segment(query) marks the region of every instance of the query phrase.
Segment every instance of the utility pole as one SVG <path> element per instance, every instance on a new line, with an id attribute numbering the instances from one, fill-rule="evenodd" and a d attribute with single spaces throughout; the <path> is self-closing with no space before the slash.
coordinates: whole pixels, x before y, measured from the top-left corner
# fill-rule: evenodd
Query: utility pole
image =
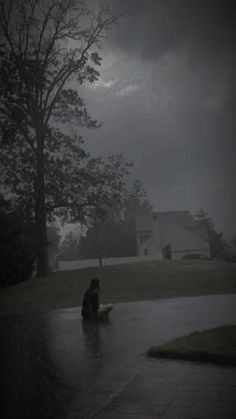
<path id="1" fill-rule="evenodd" d="M 99 262 L 99 267 L 102 268 L 102 259 L 101 252 L 100 239 L 99 235 L 97 219 L 96 214 L 94 214 L 94 226 L 96 237 L 97 247 L 97 251 Z"/>

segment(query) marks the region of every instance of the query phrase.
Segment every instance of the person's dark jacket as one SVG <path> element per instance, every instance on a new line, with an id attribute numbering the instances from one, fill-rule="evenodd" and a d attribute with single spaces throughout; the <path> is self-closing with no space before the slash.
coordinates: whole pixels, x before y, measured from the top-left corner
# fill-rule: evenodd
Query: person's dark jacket
<path id="1" fill-rule="evenodd" d="M 97 289 L 89 288 L 85 293 L 82 304 L 82 309 L 81 313 L 83 318 L 87 320 L 91 320 L 96 319 L 98 318 L 99 300 L 99 294 Z"/>

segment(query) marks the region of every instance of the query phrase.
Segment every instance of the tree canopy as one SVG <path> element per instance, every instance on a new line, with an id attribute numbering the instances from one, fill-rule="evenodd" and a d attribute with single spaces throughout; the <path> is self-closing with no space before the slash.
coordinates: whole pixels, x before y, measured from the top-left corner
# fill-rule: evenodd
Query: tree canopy
<path id="1" fill-rule="evenodd" d="M 80 96 L 80 87 L 85 83 L 92 83 L 99 78 L 101 62 L 100 48 L 105 34 L 119 18 L 111 14 L 107 8 L 89 10 L 85 2 L 76 0 L 0 0 L 0 118 L 1 166 L 4 172 L 1 181 L 8 190 L 16 195 L 26 216 L 33 215 L 35 225 L 37 276 L 45 275 L 48 269 L 47 250 L 47 221 L 59 216 L 66 221 L 77 220 L 84 220 L 91 206 L 97 211 L 105 205 L 118 202 L 125 187 L 125 178 L 129 171 L 130 165 L 122 155 L 108 157 L 105 161 L 100 158 L 93 158 L 83 150 L 81 134 L 71 136 L 66 134 L 68 122 L 75 121 L 78 127 L 97 128 L 100 124 L 89 115 L 84 99 Z"/>

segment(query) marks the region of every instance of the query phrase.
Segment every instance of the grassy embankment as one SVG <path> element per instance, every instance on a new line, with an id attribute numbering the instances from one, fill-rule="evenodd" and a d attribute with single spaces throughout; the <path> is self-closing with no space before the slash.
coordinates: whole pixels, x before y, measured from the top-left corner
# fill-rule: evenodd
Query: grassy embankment
<path id="1" fill-rule="evenodd" d="M 106 266 L 101 269 L 97 268 L 90 268 L 74 271 L 55 272 L 47 277 L 39 279 L 33 279 L 17 285 L 0 290 L 0 314 L 9 314 L 35 310 L 73 307 L 81 305 L 82 296 L 92 277 L 97 276 L 101 279 L 101 299 L 102 303 L 110 302 L 115 303 L 151 299 L 202 295 L 236 293 L 236 264 L 227 262 L 205 261 L 159 261 L 157 262 L 142 262 L 128 265 Z"/>
<path id="2" fill-rule="evenodd" d="M 211 362 L 222 365 L 232 365 L 236 366 L 236 325 L 231 325 L 207 330 L 200 332 L 195 332 L 189 335 L 178 338 L 159 346 L 152 346 L 147 352 L 148 355 L 152 357 L 188 360 L 202 362 Z"/>

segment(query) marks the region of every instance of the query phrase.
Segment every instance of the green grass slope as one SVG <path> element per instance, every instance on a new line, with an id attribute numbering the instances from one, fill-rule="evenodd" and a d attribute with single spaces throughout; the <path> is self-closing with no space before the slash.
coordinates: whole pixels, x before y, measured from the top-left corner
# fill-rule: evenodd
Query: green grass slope
<path id="1" fill-rule="evenodd" d="M 113 303 L 152 299 L 213 294 L 219 294 L 236 293 L 236 264 L 228 262 L 204 261 L 150 261 L 124 265 L 106 266 L 102 268 L 89 268 L 73 271 L 55 272 L 47 277 L 38 279 L 33 279 L 17 285 L 0 290 L 0 314 L 9 314 L 35 310 L 73 307 L 81 305 L 83 294 L 88 285 L 91 278 L 97 275 L 101 280 L 101 303 L 109 302 Z"/>
<path id="2" fill-rule="evenodd" d="M 148 355 L 152 357 L 175 359 L 179 359 L 203 362 L 212 362 L 224 365 L 236 365 L 236 325 L 231 325 L 212 329 L 205 330 L 201 332 L 196 332 L 189 335 L 177 338 L 163 345 L 151 347 L 147 352 Z"/>

